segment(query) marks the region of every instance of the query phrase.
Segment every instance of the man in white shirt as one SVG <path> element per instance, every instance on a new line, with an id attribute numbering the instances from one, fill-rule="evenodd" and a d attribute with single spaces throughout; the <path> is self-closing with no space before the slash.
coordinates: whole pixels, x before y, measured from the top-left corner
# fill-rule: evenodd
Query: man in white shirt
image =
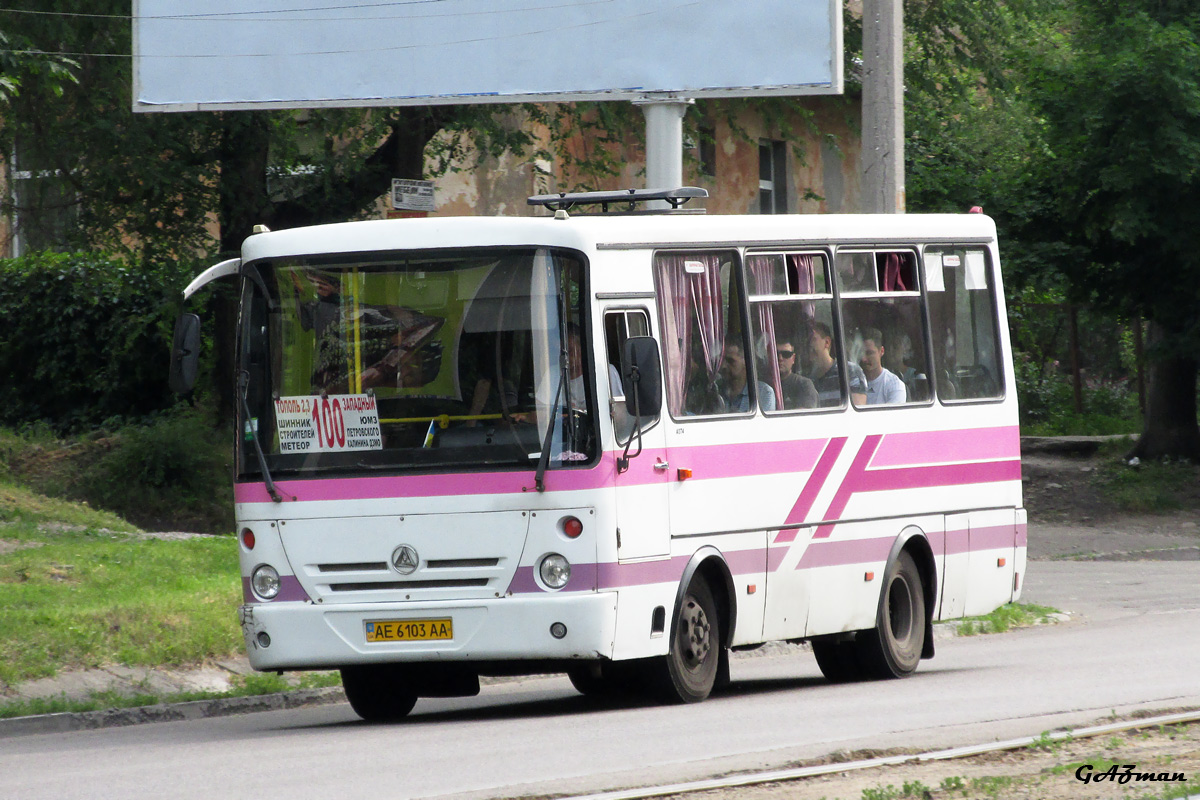
<path id="1" fill-rule="evenodd" d="M 882 333 L 876 328 L 865 328 L 860 331 L 863 344 L 863 352 L 859 362 L 867 381 L 867 390 L 866 401 L 868 405 L 881 404 L 901 404 L 907 402 L 907 390 L 903 382 L 898 376 L 882 366 L 882 360 L 885 350 L 882 343 Z"/>

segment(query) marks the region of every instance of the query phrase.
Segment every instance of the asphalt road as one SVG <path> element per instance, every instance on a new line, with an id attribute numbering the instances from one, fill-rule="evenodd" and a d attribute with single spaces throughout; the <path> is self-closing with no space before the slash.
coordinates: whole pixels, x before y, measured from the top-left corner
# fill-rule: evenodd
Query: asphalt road
<path id="1" fill-rule="evenodd" d="M 236 798 L 341 796 L 486 798 L 585 792 L 706 777 L 730 771 L 780 767 L 840 750 L 945 747 L 1032 735 L 1057 727 L 1088 724 L 1111 714 L 1200 706 L 1200 566 L 1195 562 L 1106 562 L 1040 561 L 1031 563 L 1024 599 L 1072 612 L 1071 622 L 997 635 L 940 639 L 937 656 L 907 680 L 844 686 L 826 684 L 808 651 L 784 647 L 734 661 L 732 690 L 697 706 L 595 706 L 574 692 L 565 678 L 542 678 L 487 686 L 478 698 L 421 701 L 407 723 L 389 726 L 364 724 L 344 705 L 92 731 L 37 735 L 0 740 L 0 798 Z"/>

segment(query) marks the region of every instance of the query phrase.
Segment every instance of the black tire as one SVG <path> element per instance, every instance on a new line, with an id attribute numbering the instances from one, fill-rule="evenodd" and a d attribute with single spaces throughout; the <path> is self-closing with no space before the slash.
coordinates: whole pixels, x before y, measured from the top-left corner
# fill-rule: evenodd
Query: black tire
<path id="1" fill-rule="evenodd" d="M 568 677 L 576 690 L 587 697 L 602 697 L 614 694 L 618 691 L 618 684 L 604 662 L 590 662 L 571 667 L 567 672 Z"/>
<path id="2" fill-rule="evenodd" d="M 700 702 L 708 697 L 715 684 L 721 658 L 721 626 L 712 592 L 704 578 L 697 576 L 692 581 L 681 602 L 671 629 L 671 640 L 668 653 L 662 660 L 661 666 L 663 697 L 668 701 L 685 703 Z"/>
<path id="3" fill-rule="evenodd" d="M 401 669 L 388 665 L 365 665 L 341 668 L 341 673 L 343 689 L 352 708 L 362 719 L 373 722 L 388 722 L 400 720 L 407 716 L 415 706 L 418 696 Z"/>
<path id="4" fill-rule="evenodd" d="M 889 570 L 885 579 L 879 605 L 877 628 L 860 632 L 856 640 L 859 647 L 859 658 L 869 678 L 900 678 L 911 674 L 918 666 L 924 646 L 926 627 L 926 611 L 924 592 L 920 573 L 912 556 L 906 551 L 902 551 Z"/>
<path id="5" fill-rule="evenodd" d="M 844 683 L 862 680 L 865 676 L 859 655 L 859 649 L 856 641 L 848 638 L 839 641 L 833 636 L 811 639 L 811 645 L 819 667 L 822 673 L 831 683 Z"/>

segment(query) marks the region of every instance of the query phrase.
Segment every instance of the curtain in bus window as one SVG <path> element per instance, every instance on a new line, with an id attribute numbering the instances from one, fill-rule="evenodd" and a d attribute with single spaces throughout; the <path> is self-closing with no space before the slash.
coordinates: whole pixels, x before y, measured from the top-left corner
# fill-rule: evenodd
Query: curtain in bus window
<path id="1" fill-rule="evenodd" d="M 773 305 L 769 303 L 755 303 L 754 310 L 762 340 L 762 346 L 765 351 L 762 355 L 766 372 L 766 378 L 776 397 L 776 408 L 784 408 L 783 399 L 780 387 L 781 383 L 777 353 L 777 346 Z M 769 256 L 747 256 L 746 265 L 751 277 L 754 294 L 767 295 L 773 292 L 773 258 Z"/>
<path id="2" fill-rule="evenodd" d="M 719 271 L 720 264 L 718 256 L 709 255 L 689 258 L 704 264 L 704 271 L 700 273 L 686 273 L 697 325 L 697 331 L 705 367 L 709 381 L 715 381 L 724 356 L 725 322 Z"/>
<path id="3" fill-rule="evenodd" d="M 885 291 L 907 291 L 908 287 L 906 286 L 901 272 L 902 260 L 901 254 L 897 253 L 888 253 L 885 255 L 883 289 Z"/>
<path id="4" fill-rule="evenodd" d="M 789 262 L 795 271 L 797 278 L 796 294 L 804 295 L 816 293 L 816 271 L 821 263 L 815 254 L 794 255 L 788 255 Z M 806 322 L 806 330 L 811 330 L 812 323 L 815 319 L 815 303 L 811 301 L 801 301 L 802 313 Z"/>
<path id="5" fill-rule="evenodd" d="M 683 407 L 685 388 L 692 375 L 693 326 L 700 346 L 699 362 L 696 366 L 704 371 L 708 382 L 714 381 L 721 365 L 724 346 L 724 311 L 720 281 L 720 257 L 713 254 L 660 254 L 656 261 L 663 313 L 665 340 L 663 346 L 667 378 L 667 393 L 670 410 L 678 414 Z M 687 262 L 701 264 L 703 272 L 688 273 Z"/>
<path id="6" fill-rule="evenodd" d="M 667 397 L 670 410 L 675 414 L 682 408 L 684 392 L 688 377 L 689 366 L 688 357 L 691 347 L 691 326 L 689 320 L 689 298 L 684 266 L 685 256 L 663 254 L 658 256 L 657 267 L 664 332 L 663 350 L 667 385 Z"/>

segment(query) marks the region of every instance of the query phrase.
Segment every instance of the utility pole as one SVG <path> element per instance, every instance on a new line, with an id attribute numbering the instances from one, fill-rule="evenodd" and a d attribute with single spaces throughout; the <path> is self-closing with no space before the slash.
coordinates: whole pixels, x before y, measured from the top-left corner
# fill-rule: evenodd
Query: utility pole
<path id="1" fill-rule="evenodd" d="M 863 211 L 867 213 L 903 213 L 905 209 L 904 155 L 903 56 L 903 0 L 863 0 L 863 40 L 864 62 L 862 111 L 862 177 Z"/>

